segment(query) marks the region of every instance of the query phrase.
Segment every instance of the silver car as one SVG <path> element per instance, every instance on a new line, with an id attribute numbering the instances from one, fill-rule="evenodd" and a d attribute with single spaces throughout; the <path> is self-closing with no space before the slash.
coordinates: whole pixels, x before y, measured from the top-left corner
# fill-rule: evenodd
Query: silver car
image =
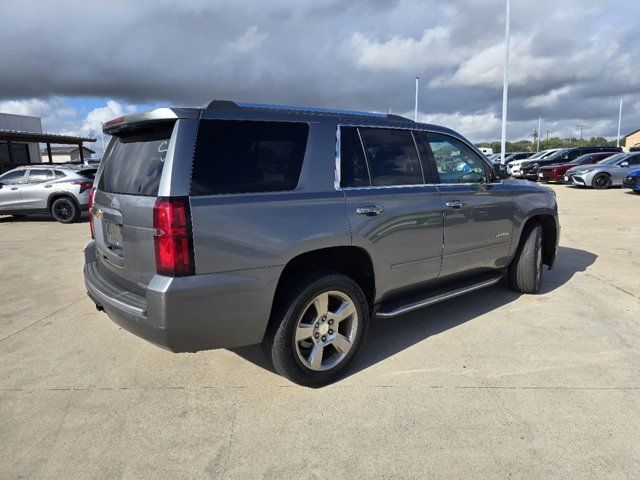
<path id="1" fill-rule="evenodd" d="M 624 178 L 631 170 L 636 169 L 640 166 L 640 152 L 634 152 L 630 153 L 620 153 L 612 156 L 597 164 L 587 165 L 582 165 L 569 169 L 565 174 L 564 179 L 566 183 L 572 183 L 573 185 L 590 187 L 598 189 L 604 189 L 614 186 L 621 186 Z"/>
<path id="2" fill-rule="evenodd" d="M 26 165 L 14 169 L 0 176 L 0 215 L 11 215 L 19 217 L 24 215 L 50 213 L 54 219 L 62 223 L 71 223 L 79 220 L 82 210 L 88 210 L 90 192 L 93 186 L 93 178 L 97 169 L 93 167 L 84 165 L 70 165 L 32 166 Z"/>

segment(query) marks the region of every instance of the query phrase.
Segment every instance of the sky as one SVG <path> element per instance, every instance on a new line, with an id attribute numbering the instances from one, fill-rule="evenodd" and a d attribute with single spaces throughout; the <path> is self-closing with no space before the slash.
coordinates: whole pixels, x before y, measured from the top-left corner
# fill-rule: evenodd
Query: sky
<path id="1" fill-rule="evenodd" d="M 97 136 L 100 144 L 100 123 L 123 114 L 163 106 L 199 106 L 216 99 L 387 112 L 413 117 L 415 75 L 420 74 L 419 120 L 454 128 L 473 141 L 500 139 L 505 15 L 505 0 L 462 0 L 446 2 L 427 0 L 222 0 L 55 1 L 2 0 L 0 39 L 0 112 L 40 116 L 46 132 Z M 616 137 L 619 101 L 623 98 L 623 134 L 640 128 L 640 2 L 636 0 L 512 0 L 508 139 L 530 138 L 541 115 L 543 136 L 549 130 L 551 136 L 578 136 L 577 125 L 584 125 L 584 136 Z"/>

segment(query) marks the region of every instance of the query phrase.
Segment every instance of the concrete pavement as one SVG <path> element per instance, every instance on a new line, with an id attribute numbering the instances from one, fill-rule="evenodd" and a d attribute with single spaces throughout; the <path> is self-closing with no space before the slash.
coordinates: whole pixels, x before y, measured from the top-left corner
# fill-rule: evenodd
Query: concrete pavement
<path id="1" fill-rule="evenodd" d="M 543 294 L 519 297 L 501 284 L 397 319 L 375 322 L 363 351 L 345 379 L 319 391 L 298 387 L 271 372 L 256 348 L 177 355 L 161 350 L 118 328 L 85 297 L 82 281 L 82 249 L 88 238 L 88 224 L 62 225 L 46 219 L 22 220 L 0 219 L 0 290 L 4 298 L 0 312 L 0 478 L 173 478 L 498 478 L 637 478 L 640 474 L 640 263 L 640 197 L 620 190 L 596 191 L 557 186 L 562 228 L 561 248 L 555 269 L 544 274 Z"/>

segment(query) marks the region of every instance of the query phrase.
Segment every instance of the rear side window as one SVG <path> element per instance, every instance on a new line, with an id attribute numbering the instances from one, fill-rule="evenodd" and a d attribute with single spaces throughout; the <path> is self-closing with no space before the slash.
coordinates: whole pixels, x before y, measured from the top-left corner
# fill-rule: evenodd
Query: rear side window
<path id="1" fill-rule="evenodd" d="M 174 122 L 149 128 L 118 132 L 112 139 L 104 158 L 104 167 L 98 188 L 104 192 L 148 196 L 157 196 L 161 177 Z"/>
<path id="2" fill-rule="evenodd" d="M 340 134 L 340 152 L 341 182 L 341 187 L 370 186 L 370 180 L 363 149 L 356 127 L 341 127 Z"/>
<path id="3" fill-rule="evenodd" d="M 31 169 L 28 174 L 27 183 L 34 184 L 52 180 L 56 178 L 55 177 L 52 170 L 36 169 Z"/>
<path id="4" fill-rule="evenodd" d="M 417 185 L 423 183 L 422 171 L 415 144 L 411 132 L 407 130 L 398 130 L 374 128 L 361 128 L 360 131 L 371 173 L 372 185 L 377 186 L 408 185 Z"/>
<path id="5" fill-rule="evenodd" d="M 298 183 L 306 148 L 309 128 L 305 123 L 204 120 L 200 122 L 193 168 L 191 187 L 191 195 L 207 195 L 241 193 L 288 191 L 295 189 Z"/>

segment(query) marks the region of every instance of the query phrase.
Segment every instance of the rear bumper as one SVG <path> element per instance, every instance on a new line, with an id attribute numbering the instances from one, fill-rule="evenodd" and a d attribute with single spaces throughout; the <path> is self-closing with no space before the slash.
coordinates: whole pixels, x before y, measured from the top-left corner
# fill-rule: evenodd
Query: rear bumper
<path id="1" fill-rule="evenodd" d="M 279 273 L 275 268 L 254 269 L 249 271 L 176 277 L 154 276 L 147 286 L 144 297 L 122 289 L 101 273 L 100 266 L 95 256 L 95 248 L 93 240 L 86 246 L 84 275 L 87 292 L 98 308 L 102 310 L 117 324 L 126 330 L 154 344 L 174 352 L 192 352 L 217 348 L 228 348 L 260 343 L 266 330 Z"/>

